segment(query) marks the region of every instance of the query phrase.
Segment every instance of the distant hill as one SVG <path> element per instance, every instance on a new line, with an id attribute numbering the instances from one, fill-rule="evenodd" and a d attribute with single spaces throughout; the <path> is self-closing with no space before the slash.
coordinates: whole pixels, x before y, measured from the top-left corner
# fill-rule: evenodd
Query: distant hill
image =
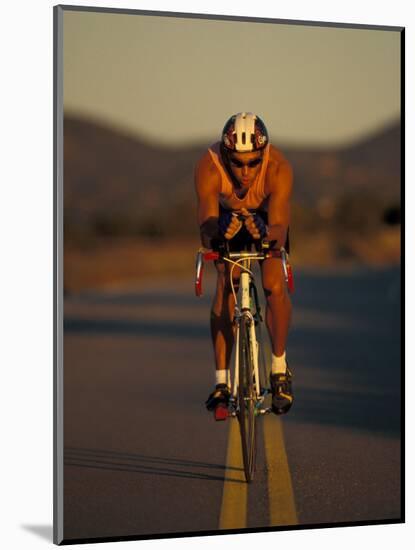
<path id="1" fill-rule="evenodd" d="M 398 122 L 371 136 L 348 147 L 326 150 L 296 150 L 282 149 L 294 167 L 295 181 L 295 198 L 301 202 L 312 203 L 316 202 L 324 196 L 335 198 L 347 194 L 363 192 L 369 194 L 373 193 L 391 201 L 399 201 L 400 197 L 401 165 L 401 128 Z"/>
<path id="2" fill-rule="evenodd" d="M 130 228 L 133 233 L 157 232 L 157 219 L 163 219 L 173 231 L 184 233 L 195 229 L 195 195 L 193 185 L 193 171 L 197 160 L 210 143 L 201 143 L 192 148 L 168 148 L 149 143 L 104 126 L 79 118 L 66 116 L 64 123 L 64 206 L 66 227 L 91 228 L 98 231 L 111 233 L 122 224 L 124 232 Z M 324 150 L 297 150 L 278 145 L 293 165 L 295 178 L 294 202 L 312 207 L 325 198 L 333 200 L 348 194 L 365 193 L 383 197 L 392 202 L 400 202 L 400 126 L 398 122 L 378 134 L 347 148 Z"/>
<path id="3" fill-rule="evenodd" d="M 166 206 L 176 205 L 193 197 L 192 176 L 194 165 L 204 146 L 191 149 L 168 149 L 148 144 L 140 140 L 86 120 L 65 117 L 64 128 L 64 189 L 65 213 L 71 219 L 83 222 L 92 215 L 133 215 L 138 217 L 161 210 L 165 210 Z"/>

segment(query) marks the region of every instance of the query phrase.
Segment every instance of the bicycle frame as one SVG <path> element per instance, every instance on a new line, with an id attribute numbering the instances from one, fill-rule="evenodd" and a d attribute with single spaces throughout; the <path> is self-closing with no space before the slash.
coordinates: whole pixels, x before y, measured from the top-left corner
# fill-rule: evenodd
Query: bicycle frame
<path id="1" fill-rule="evenodd" d="M 241 264 L 242 272 L 240 278 L 241 300 L 240 309 L 236 301 L 235 308 L 234 322 L 236 327 L 235 363 L 234 380 L 232 395 L 233 399 L 236 400 L 237 393 L 238 389 L 239 379 L 238 375 L 239 371 L 239 329 L 242 317 L 247 317 L 249 322 L 250 332 L 250 338 L 252 346 L 252 362 L 254 366 L 254 375 L 256 395 L 256 399 L 259 399 L 261 391 L 259 379 L 259 345 L 256 337 L 255 322 L 251 309 L 251 296 L 250 292 L 251 278 L 250 266 L 251 262 L 250 258 L 245 258 Z"/>
<path id="2" fill-rule="evenodd" d="M 288 289 L 293 288 L 292 279 L 290 284 L 290 272 L 285 250 L 271 251 L 262 242 L 262 252 L 255 251 L 227 252 L 221 255 L 215 252 L 204 252 L 199 250 L 196 266 L 196 295 L 200 296 L 202 292 L 203 259 L 227 261 L 232 266 L 229 273 L 230 283 L 235 303 L 233 324 L 235 328 L 235 354 L 233 380 L 228 380 L 231 391 L 228 407 L 218 406 L 215 411 L 215 415 L 216 420 L 224 420 L 226 416 L 237 417 L 240 430 L 242 459 L 246 482 L 251 482 L 254 476 L 257 450 L 256 419 L 257 415 L 270 413 L 272 409 L 264 405 L 265 398 L 270 392 L 270 388 L 261 388 L 259 363 L 260 349 L 257 337 L 257 324 L 259 336 L 262 320 L 254 276 L 251 267 L 252 262 L 256 260 L 260 261 L 268 258 L 277 257 L 282 259 L 284 274 Z M 240 270 L 239 299 L 235 290 L 233 273 L 236 267 Z M 264 383 L 266 378 L 266 370 L 263 362 Z M 261 357 L 264 362 L 264 356 L 262 352 Z"/>
<path id="3" fill-rule="evenodd" d="M 232 389 L 230 402 L 231 408 L 230 416 L 236 416 L 238 407 L 237 402 L 239 362 L 239 331 L 241 320 L 245 317 L 249 319 L 252 360 L 254 367 L 255 393 L 255 406 L 256 414 L 267 414 L 271 409 L 261 408 L 266 396 L 269 392 L 269 388 L 261 389 L 259 371 L 259 346 L 256 334 L 255 320 L 251 310 L 251 287 L 256 292 L 255 282 L 251 267 L 252 261 L 259 261 L 274 257 L 281 258 L 285 277 L 289 292 L 293 292 L 294 288 L 291 269 L 288 260 L 288 255 L 284 248 L 277 250 L 270 250 L 264 241 L 263 248 L 260 252 L 254 251 L 228 252 L 224 254 L 212 251 L 206 252 L 202 249 L 198 251 L 196 263 L 196 272 L 195 291 L 197 296 L 202 296 L 202 280 L 204 260 L 222 260 L 231 264 L 230 281 L 235 300 L 235 306 L 234 323 L 236 328 L 235 333 L 235 367 L 233 379 L 229 385 Z M 241 268 L 240 283 L 240 303 L 233 285 L 232 273 L 236 267 Z"/>

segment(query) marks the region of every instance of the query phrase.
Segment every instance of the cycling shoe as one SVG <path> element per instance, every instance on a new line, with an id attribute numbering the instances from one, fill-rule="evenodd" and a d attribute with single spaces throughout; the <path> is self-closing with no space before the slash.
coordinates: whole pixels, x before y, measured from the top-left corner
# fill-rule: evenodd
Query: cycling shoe
<path id="1" fill-rule="evenodd" d="M 229 402 L 230 396 L 230 390 L 226 384 L 217 384 L 214 391 L 210 394 L 206 402 L 206 406 L 209 411 L 215 411 L 215 418 L 218 420 L 224 420 L 227 416 L 227 410 Z"/>
<path id="2" fill-rule="evenodd" d="M 282 373 L 270 374 L 270 380 L 272 395 L 272 410 L 275 414 L 279 415 L 287 413 L 291 407 L 294 400 L 292 386 L 292 374 L 287 366 L 286 373 Z"/>

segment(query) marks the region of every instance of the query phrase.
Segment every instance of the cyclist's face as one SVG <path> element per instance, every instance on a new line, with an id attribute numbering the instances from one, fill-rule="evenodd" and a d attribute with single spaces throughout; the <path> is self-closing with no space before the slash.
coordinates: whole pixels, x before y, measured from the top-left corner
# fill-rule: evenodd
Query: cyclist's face
<path id="1" fill-rule="evenodd" d="M 242 187 L 250 187 L 253 183 L 257 175 L 261 168 L 262 160 L 262 153 L 257 151 L 253 152 L 242 153 L 232 152 L 229 158 L 230 167 L 235 178 Z"/>

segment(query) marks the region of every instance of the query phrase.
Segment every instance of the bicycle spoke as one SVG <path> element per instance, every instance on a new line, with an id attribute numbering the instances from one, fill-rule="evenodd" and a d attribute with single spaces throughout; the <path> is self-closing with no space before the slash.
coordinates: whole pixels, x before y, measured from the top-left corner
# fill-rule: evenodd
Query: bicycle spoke
<path id="1" fill-rule="evenodd" d="M 248 317 L 241 320 L 239 340 L 239 384 L 238 389 L 239 411 L 238 417 L 240 425 L 243 461 L 246 480 L 250 482 L 253 478 L 255 468 L 256 454 L 256 443 L 255 422 L 256 418 L 255 409 L 255 390 L 253 380 L 253 370 L 249 324 Z"/>

